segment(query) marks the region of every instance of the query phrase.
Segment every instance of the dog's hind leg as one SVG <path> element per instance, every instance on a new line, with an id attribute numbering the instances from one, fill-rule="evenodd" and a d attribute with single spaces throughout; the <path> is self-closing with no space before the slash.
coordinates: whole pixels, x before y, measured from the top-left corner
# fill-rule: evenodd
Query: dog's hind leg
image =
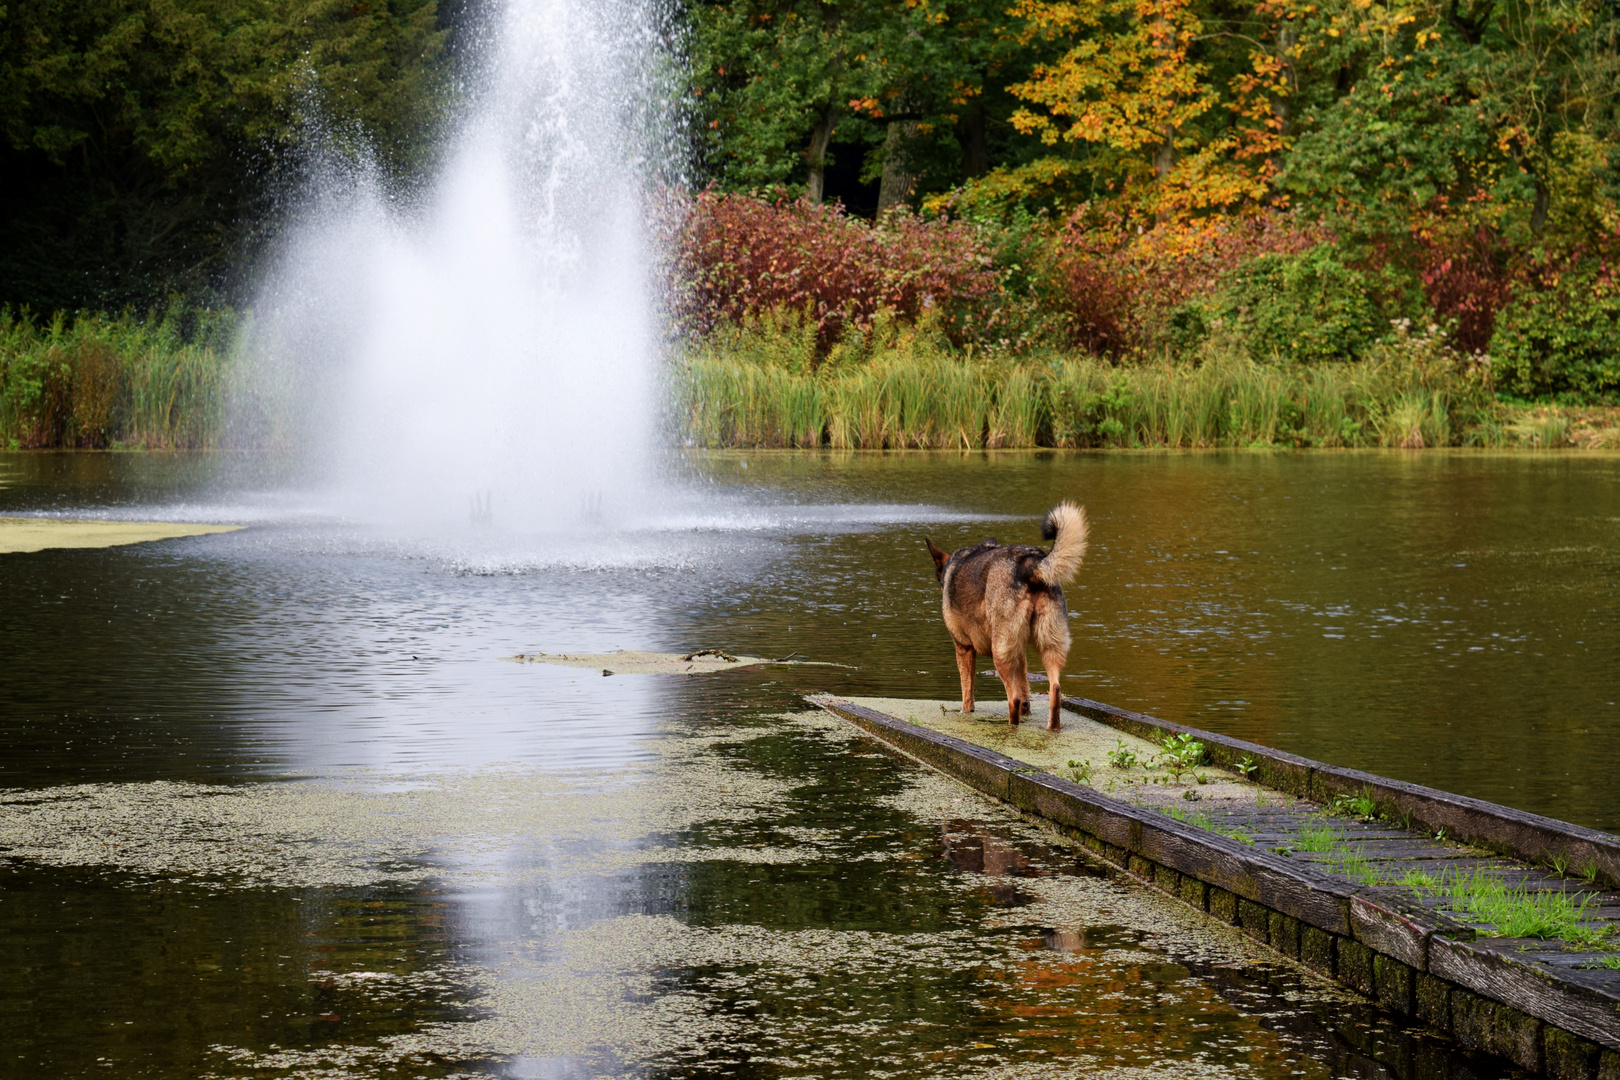
<path id="1" fill-rule="evenodd" d="M 1060 683 L 1062 671 L 1066 664 L 1071 644 L 1066 607 L 1060 595 L 1057 599 L 1044 605 L 1035 621 L 1033 638 L 1049 681 L 1049 711 L 1048 730 L 1056 731 L 1061 729 L 1062 696 Z"/>
<path id="2" fill-rule="evenodd" d="M 975 709 L 974 690 L 974 671 L 976 655 L 971 645 L 965 646 L 959 643 L 954 643 L 957 663 L 961 683 L 962 699 L 962 713 L 971 714 Z"/>
<path id="3" fill-rule="evenodd" d="M 1056 731 L 1061 729 L 1061 719 L 1062 697 L 1060 682 L 1062 673 L 1067 657 L 1067 649 L 1060 650 L 1051 649 L 1042 651 L 1042 663 L 1049 680 L 1049 715 L 1048 730 Z"/>
<path id="4" fill-rule="evenodd" d="M 1010 724 L 1018 725 L 1023 715 L 1028 712 L 1027 665 L 1022 648 L 1015 652 L 994 657 L 996 670 L 1002 680 L 1007 693 Z"/>

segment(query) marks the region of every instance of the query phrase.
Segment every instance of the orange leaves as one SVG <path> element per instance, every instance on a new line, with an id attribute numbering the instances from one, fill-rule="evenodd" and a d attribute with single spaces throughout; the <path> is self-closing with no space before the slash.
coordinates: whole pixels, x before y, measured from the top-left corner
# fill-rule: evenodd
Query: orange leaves
<path id="1" fill-rule="evenodd" d="M 1207 68 L 1189 57 L 1190 47 L 1204 27 L 1187 0 L 1112 0 L 1083 10 L 1069 4 L 1026 0 L 1013 9 L 1035 33 L 1052 36 L 1090 31 L 1055 64 L 1036 66 L 1031 79 L 1010 87 L 1011 93 L 1040 109 L 1022 108 L 1011 117 L 1016 129 L 1038 135 L 1049 145 L 1062 141 L 1098 143 L 1129 154 L 1174 143 L 1180 130 L 1214 106 L 1216 97 L 1203 83 Z"/>
<path id="2" fill-rule="evenodd" d="M 1221 22 L 1208 27 L 1193 0 L 1105 0 L 1083 8 L 1057 0 L 1023 0 L 1011 10 L 1025 21 L 1026 35 L 1068 39 L 1068 51 L 1056 62 L 1036 67 L 1029 79 L 1009 89 L 1027 104 L 1010 118 L 1017 131 L 1037 135 L 1047 144 L 1087 143 L 1113 152 L 1088 158 L 1156 215 L 1179 218 L 1236 209 L 1272 198 L 1278 159 L 1286 147 L 1289 100 L 1294 94 L 1297 20 L 1317 8 L 1300 0 L 1261 0 L 1254 10 L 1270 29 L 1229 33 Z M 1220 40 L 1226 58 L 1223 74 L 1213 74 L 1209 42 Z M 1248 69 L 1231 76 L 1232 46 L 1248 50 Z"/>

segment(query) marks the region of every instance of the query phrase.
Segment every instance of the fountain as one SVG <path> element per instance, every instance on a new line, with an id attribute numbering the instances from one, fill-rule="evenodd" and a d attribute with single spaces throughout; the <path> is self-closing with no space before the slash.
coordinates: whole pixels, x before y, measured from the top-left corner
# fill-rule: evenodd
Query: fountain
<path id="1" fill-rule="evenodd" d="M 466 109 L 424 194 L 410 199 L 393 190 L 366 161 L 320 155 L 281 254 L 260 292 L 246 342 L 251 375 L 237 403 L 238 429 L 298 449 L 300 472 L 346 517 L 396 528 L 439 528 L 473 521 L 526 531 L 566 529 L 622 517 L 647 482 L 657 421 L 657 300 L 648 209 L 652 162 L 671 159 L 662 142 L 671 95 L 659 84 L 665 61 L 653 11 L 634 0 L 512 0 L 492 17 L 480 75 L 466 89 Z"/>

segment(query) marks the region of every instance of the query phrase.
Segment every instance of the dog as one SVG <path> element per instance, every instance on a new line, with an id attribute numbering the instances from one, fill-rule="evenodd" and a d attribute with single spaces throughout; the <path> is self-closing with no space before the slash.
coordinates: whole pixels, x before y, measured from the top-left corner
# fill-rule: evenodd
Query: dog
<path id="1" fill-rule="evenodd" d="M 1065 500 L 1048 511 L 1042 526 L 1042 538 L 1053 543 L 1051 552 L 1027 545 L 1002 545 L 993 538 L 948 554 L 925 537 L 942 588 L 944 621 L 955 646 L 962 691 L 962 712 L 973 713 L 975 660 L 978 655 L 990 655 L 1007 692 L 1010 724 L 1016 725 L 1031 710 L 1026 648 L 1033 642 L 1049 679 L 1050 703 L 1048 731 L 1061 729 L 1061 675 L 1071 644 L 1063 586 L 1079 569 L 1087 549 L 1089 527 L 1084 508 Z"/>

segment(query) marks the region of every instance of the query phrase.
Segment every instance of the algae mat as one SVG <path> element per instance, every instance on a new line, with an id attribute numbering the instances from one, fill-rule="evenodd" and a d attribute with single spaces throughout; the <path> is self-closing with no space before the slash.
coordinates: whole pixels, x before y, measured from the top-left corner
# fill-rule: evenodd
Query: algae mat
<path id="1" fill-rule="evenodd" d="M 1035 699 L 1032 716 L 1017 726 L 1008 724 L 1005 703 L 1000 699 L 978 703 L 973 714 L 962 714 L 958 700 L 851 697 L 847 701 L 955 737 L 1142 806 L 1183 806 L 1189 802 L 1250 806 L 1256 802 L 1256 785 L 1225 769 L 1209 765 L 1176 766 L 1164 746 L 1115 729 L 1065 708 L 1060 732 L 1046 731 L 1046 707 L 1042 698 Z M 1296 800 L 1283 794 L 1268 791 L 1263 795 L 1275 805 L 1292 805 Z"/>
<path id="2" fill-rule="evenodd" d="M 165 522 L 143 522 L 100 520 L 73 520 L 45 518 L 3 517 L 0 521 L 0 554 L 35 552 L 48 549 L 85 548 L 103 548 L 176 538 L 236 531 L 244 526 Z"/>
<path id="3" fill-rule="evenodd" d="M 1077 866 L 1073 852 L 1009 808 L 926 769 L 892 766 L 849 725 L 818 712 L 675 723 L 679 736 L 648 738 L 645 757 L 620 770 L 558 772 L 518 766 L 414 774 L 359 770 L 344 778 L 238 785 L 119 782 L 0 792 L 0 863 L 99 877 L 106 892 L 133 891 L 191 911 L 221 910 L 227 947 L 164 939 L 162 950 L 190 993 L 234 1000 L 273 983 L 278 995 L 199 1036 L 189 1075 L 208 1078 L 375 1077 L 733 1075 L 738 1061 L 766 1062 L 782 1078 L 1105 1077 L 1164 1080 L 1338 1075 L 1313 1064 L 1309 1045 L 1227 1000 L 1232 972 L 1267 972 L 1265 1008 L 1337 1013 L 1354 999 L 1326 982 L 1276 964 L 1263 946 L 1157 892 Z M 249 947 L 254 894 L 275 894 L 298 930 L 259 956 Z M 826 921 L 821 908 L 835 887 L 883 898 L 853 920 Z M 483 929 L 471 947 L 444 948 L 443 926 L 467 921 Z M 798 889 L 807 906 L 786 918 L 762 906 L 762 899 Z M 679 912 L 643 912 L 634 898 L 652 888 Z M 866 799 L 881 819 L 848 812 Z M 490 914 L 503 908 L 523 912 L 513 923 Z"/>

